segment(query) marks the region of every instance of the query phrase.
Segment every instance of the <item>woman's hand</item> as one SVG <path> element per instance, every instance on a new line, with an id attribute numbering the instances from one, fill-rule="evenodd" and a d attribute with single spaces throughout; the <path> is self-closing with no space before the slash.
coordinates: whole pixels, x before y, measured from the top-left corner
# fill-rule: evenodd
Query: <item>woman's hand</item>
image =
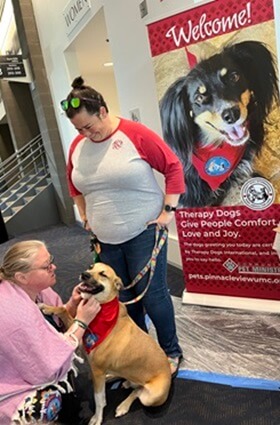
<path id="1" fill-rule="evenodd" d="M 158 216 L 156 220 L 150 221 L 146 224 L 148 225 L 152 224 L 156 224 L 160 226 L 161 227 L 168 227 L 168 226 L 171 222 L 173 219 L 175 215 L 175 212 L 170 212 L 162 211 L 160 215 Z"/>
<path id="2" fill-rule="evenodd" d="M 163 208 L 161 212 L 158 217 L 154 220 L 148 222 L 147 225 L 153 224 L 157 224 L 161 227 L 168 227 L 168 226 L 174 218 L 175 214 L 175 211 L 166 211 L 164 207 L 169 205 L 175 207 L 178 205 L 180 194 L 166 194 L 164 199 Z"/>
<path id="3" fill-rule="evenodd" d="M 75 317 L 77 309 L 78 306 L 82 299 L 81 294 L 79 289 L 80 283 L 73 288 L 73 289 L 71 297 L 65 305 L 66 309 L 71 316 L 74 317 Z"/>
<path id="4" fill-rule="evenodd" d="M 74 320 L 72 324 L 68 330 L 64 335 L 72 345 L 76 348 L 81 341 L 83 337 L 85 331 L 87 327 L 90 323 L 96 316 L 99 312 L 101 308 L 99 303 L 95 299 L 92 295 L 89 299 L 82 299 L 78 305 L 75 317 L 76 321 Z"/>
<path id="5" fill-rule="evenodd" d="M 87 325 L 94 319 L 99 312 L 101 308 L 100 305 L 92 295 L 89 299 L 83 299 L 79 304 L 77 308 L 77 312 L 75 318 L 81 321 Z"/>
<path id="6" fill-rule="evenodd" d="M 91 228 L 89 224 L 87 219 L 86 219 L 84 220 L 83 221 L 83 228 L 88 231 L 90 232 L 91 230 Z"/>

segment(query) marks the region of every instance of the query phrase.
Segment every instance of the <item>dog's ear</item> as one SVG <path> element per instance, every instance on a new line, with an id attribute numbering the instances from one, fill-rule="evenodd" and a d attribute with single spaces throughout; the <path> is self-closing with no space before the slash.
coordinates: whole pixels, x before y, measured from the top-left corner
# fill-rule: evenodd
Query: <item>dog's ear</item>
<path id="1" fill-rule="evenodd" d="M 116 288 L 118 291 L 122 290 L 124 286 L 122 280 L 117 276 L 114 281 L 114 284 Z"/>
<path id="2" fill-rule="evenodd" d="M 254 94 L 255 102 L 257 102 L 260 114 L 262 119 L 266 117 L 272 106 L 273 100 L 279 101 L 279 96 L 278 81 L 275 62 L 273 55 L 263 43 L 256 41 L 245 41 L 225 48 L 224 52 L 230 55 L 230 56 L 238 65 L 246 79 L 250 89 Z"/>
<path id="3" fill-rule="evenodd" d="M 192 156 L 193 147 L 194 127 L 195 125 L 191 115 L 191 108 L 187 91 L 186 81 L 186 77 L 181 77 L 174 82 L 167 90 L 160 103 L 160 109 L 163 134 L 164 139 L 178 156 L 182 161 L 184 168 L 189 166 L 191 156 Z"/>

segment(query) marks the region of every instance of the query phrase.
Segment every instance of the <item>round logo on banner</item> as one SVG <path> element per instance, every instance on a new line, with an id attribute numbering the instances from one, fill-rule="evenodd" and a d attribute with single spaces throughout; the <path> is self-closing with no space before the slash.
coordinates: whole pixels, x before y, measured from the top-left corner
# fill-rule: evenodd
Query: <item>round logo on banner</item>
<path id="1" fill-rule="evenodd" d="M 205 171 L 208 175 L 213 176 L 219 176 L 224 174 L 230 169 L 231 165 L 228 159 L 224 158 L 220 156 L 210 158 L 206 163 L 205 166 Z"/>
<path id="2" fill-rule="evenodd" d="M 267 208 L 273 204 L 275 197 L 275 192 L 273 187 L 271 183 L 267 180 L 263 178 L 259 177 L 249 179 L 242 187 L 241 190 L 241 198 L 244 204 L 248 207 L 253 210 L 263 210 Z"/>

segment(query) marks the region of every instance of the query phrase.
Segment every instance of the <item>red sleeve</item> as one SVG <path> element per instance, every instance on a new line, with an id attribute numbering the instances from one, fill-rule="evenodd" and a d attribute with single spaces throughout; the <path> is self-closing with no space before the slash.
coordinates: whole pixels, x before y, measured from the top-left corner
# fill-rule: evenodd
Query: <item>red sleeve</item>
<path id="1" fill-rule="evenodd" d="M 185 192 L 185 185 L 183 167 L 179 159 L 167 144 L 154 132 L 145 126 L 139 123 L 135 123 L 128 120 L 123 120 L 122 123 L 121 130 L 124 131 L 134 144 L 140 155 L 143 160 L 150 164 L 152 168 L 163 174 L 165 178 L 165 194 L 180 194 Z"/>
<path id="2" fill-rule="evenodd" d="M 74 196 L 82 195 L 81 194 L 74 185 L 72 181 L 72 172 L 73 168 L 72 157 L 74 151 L 78 143 L 83 139 L 84 139 L 84 136 L 80 135 L 78 135 L 73 141 L 70 147 L 69 151 L 67 164 L 66 171 L 68 187 L 69 193 L 71 197 L 76 197 Z"/>

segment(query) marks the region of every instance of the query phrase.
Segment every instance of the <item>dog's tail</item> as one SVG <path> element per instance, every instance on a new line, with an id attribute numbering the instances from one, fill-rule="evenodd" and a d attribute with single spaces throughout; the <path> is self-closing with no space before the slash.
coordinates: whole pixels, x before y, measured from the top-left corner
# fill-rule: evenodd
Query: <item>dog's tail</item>
<path id="1" fill-rule="evenodd" d="M 193 146 L 193 121 L 191 118 L 191 109 L 189 103 L 186 85 L 186 77 L 181 77 L 174 82 L 168 89 L 160 102 L 160 109 L 163 134 L 164 139 L 178 156 L 181 160 L 185 169 L 191 162 L 190 159 L 192 154 Z"/>

